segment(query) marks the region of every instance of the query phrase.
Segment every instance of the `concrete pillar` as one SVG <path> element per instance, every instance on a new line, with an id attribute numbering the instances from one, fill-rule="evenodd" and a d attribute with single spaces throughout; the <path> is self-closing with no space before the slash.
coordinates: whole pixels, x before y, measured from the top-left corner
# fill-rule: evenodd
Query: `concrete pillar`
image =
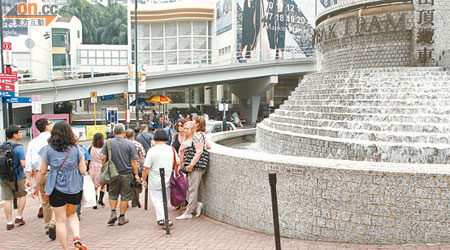
<path id="1" fill-rule="evenodd" d="M 237 95 L 236 97 L 236 95 L 232 93 L 232 104 L 234 105 L 235 104 L 239 104 L 239 99 Z"/>
<path id="2" fill-rule="evenodd" d="M 43 104 L 42 107 L 42 114 L 54 114 L 54 103 L 51 103 L 47 104 Z"/>
<path id="3" fill-rule="evenodd" d="M 211 103 L 211 87 L 209 86 L 205 86 L 204 89 L 204 104 L 206 105 L 210 105 Z"/>
<path id="4" fill-rule="evenodd" d="M 274 92 L 275 94 L 274 85 L 273 87 L 269 89 L 266 93 L 266 103 L 269 107 L 270 105 L 272 100 L 273 102 L 274 100 Z"/>
<path id="5" fill-rule="evenodd" d="M 217 89 L 216 96 L 217 103 L 221 103 L 222 99 L 224 96 L 224 85 L 217 85 Z"/>
<path id="6" fill-rule="evenodd" d="M 195 87 L 194 89 L 193 87 L 194 100 L 194 104 L 200 104 L 200 89 L 199 87 Z"/>

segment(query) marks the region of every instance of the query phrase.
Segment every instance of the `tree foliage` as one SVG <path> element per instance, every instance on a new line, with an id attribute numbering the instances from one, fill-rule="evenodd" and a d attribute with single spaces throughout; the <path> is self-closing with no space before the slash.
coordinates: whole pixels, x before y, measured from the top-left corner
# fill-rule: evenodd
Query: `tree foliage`
<path id="1" fill-rule="evenodd" d="M 85 0 L 69 0 L 67 5 L 62 8 L 59 14 L 64 17 L 69 17 L 76 16 L 82 22 L 83 42 L 85 44 L 118 44 L 120 45 L 127 44 L 127 11 L 125 7 L 117 3 L 108 2 L 108 6 L 106 7 L 98 3 L 94 5 L 91 4 Z"/>

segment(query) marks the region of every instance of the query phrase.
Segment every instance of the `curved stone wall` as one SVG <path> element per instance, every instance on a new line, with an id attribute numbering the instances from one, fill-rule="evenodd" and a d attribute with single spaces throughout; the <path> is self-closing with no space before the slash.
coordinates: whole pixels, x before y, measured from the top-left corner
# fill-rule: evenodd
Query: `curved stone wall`
<path id="1" fill-rule="evenodd" d="M 268 173 L 277 172 L 277 185 L 281 232 L 282 236 L 310 240 L 379 244 L 406 243 L 450 243 L 450 188 L 449 184 L 450 166 L 435 164 L 430 165 L 363 162 L 302 157 L 273 155 L 265 153 L 246 151 L 227 147 L 214 143 L 226 140 L 240 141 L 239 138 L 255 136 L 255 129 L 215 134 L 211 138 L 213 142 L 210 165 L 204 177 L 201 189 L 201 197 L 207 215 L 217 220 L 247 229 L 271 234 L 273 230 Z"/>

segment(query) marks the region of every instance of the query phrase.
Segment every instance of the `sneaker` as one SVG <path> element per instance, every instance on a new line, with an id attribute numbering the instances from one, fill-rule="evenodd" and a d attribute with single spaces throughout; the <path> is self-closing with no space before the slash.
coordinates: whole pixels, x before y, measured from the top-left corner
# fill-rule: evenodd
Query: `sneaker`
<path id="1" fill-rule="evenodd" d="M 114 212 L 112 212 L 110 216 L 110 218 L 108 222 L 106 223 L 110 225 L 116 224 L 114 223 L 116 222 L 118 218 L 117 219 L 117 214 Z"/>
<path id="2" fill-rule="evenodd" d="M 23 218 L 16 218 L 15 220 L 15 224 L 19 224 L 17 225 L 19 226 L 25 225 L 25 222 Z"/>
<path id="3" fill-rule="evenodd" d="M 73 240 L 73 244 L 75 248 L 83 250 L 87 250 L 87 249 L 86 245 L 82 242 L 81 238 L 77 237 L 74 237 Z"/>
<path id="4" fill-rule="evenodd" d="M 7 224 L 6 227 L 7 230 L 12 230 L 14 228 L 14 224 Z"/>
<path id="5" fill-rule="evenodd" d="M 203 206 L 203 203 L 199 202 L 198 203 L 196 211 L 196 217 L 199 217 L 201 214 L 201 210 Z"/>
<path id="6" fill-rule="evenodd" d="M 126 224 L 130 221 L 127 219 L 126 220 L 124 216 L 120 217 L 119 218 L 118 225 L 121 226 Z"/>
<path id="7" fill-rule="evenodd" d="M 49 233 L 48 235 L 51 240 L 55 240 L 56 238 L 56 225 L 54 224 L 50 224 L 49 229 Z"/>
<path id="8" fill-rule="evenodd" d="M 40 207 L 38 211 L 37 217 L 39 218 L 43 218 L 44 217 L 43 212 L 43 207 Z"/>
<path id="9" fill-rule="evenodd" d="M 176 217 L 176 220 L 180 220 L 191 219 L 193 218 L 193 215 L 191 214 L 183 214 L 180 216 Z"/>

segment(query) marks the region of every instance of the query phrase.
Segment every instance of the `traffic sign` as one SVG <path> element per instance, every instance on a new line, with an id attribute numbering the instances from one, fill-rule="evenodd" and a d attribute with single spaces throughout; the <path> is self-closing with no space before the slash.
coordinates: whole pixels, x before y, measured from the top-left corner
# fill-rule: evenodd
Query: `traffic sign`
<path id="1" fill-rule="evenodd" d="M 92 98 L 97 97 L 97 92 L 90 92 L 90 97 Z"/>
<path id="2" fill-rule="evenodd" d="M 4 49 L 2 50 L 12 50 L 12 46 L 11 42 L 3 42 L 2 48 Z"/>
<path id="3" fill-rule="evenodd" d="M 97 97 L 91 97 L 91 103 L 95 104 L 96 102 L 97 104 Z"/>
<path id="4" fill-rule="evenodd" d="M 4 52 L 3 57 L 5 66 L 6 65 L 10 65 L 14 64 L 12 62 L 12 50 L 5 50 L 2 52 Z"/>
<path id="5" fill-rule="evenodd" d="M 0 96 L 3 97 L 15 97 L 15 92 L 13 91 L 0 91 Z"/>
<path id="6" fill-rule="evenodd" d="M 41 96 L 39 95 L 32 95 L 31 100 L 32 98 L 32 113 L 35 114 L 41 114 L 42 112 L 42 103 Z"/>
<path id="7" fill-rule="evenodd" d="M 116 99 L 115 98 L 115 96 L 113 95 L 108 95 L 104 96 L 101 96 L 101 101 L 108 101 Z"/>
<path id="8" fill-rule="evenodd" d="M 3 99 L 4 103 L 32 103 L 31 97 L 8 97 Z"/>
<path id="9" fill-rule="evenodd" d="M 15 74 L 10 74 L 0 73 L 0 91 L 10 91 L 14 92 L 15 90 L 15 82 L 18 81 L 17 74 L 17 72 L 13 73 Z"/>

